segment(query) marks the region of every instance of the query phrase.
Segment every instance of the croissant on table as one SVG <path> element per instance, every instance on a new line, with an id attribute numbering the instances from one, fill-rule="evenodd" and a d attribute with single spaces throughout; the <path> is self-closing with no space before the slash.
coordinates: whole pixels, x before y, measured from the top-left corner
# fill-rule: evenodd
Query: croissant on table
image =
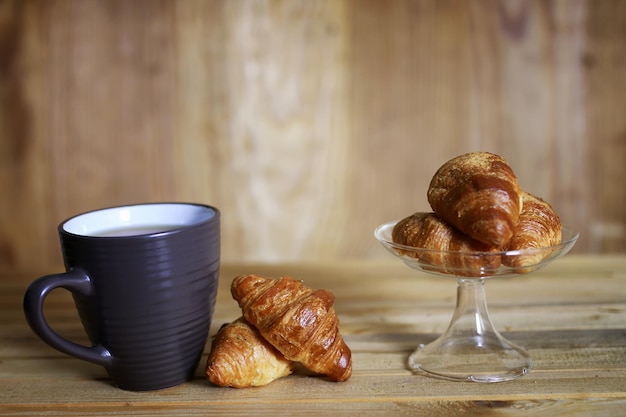
<path id="1" fill-rule="evenodd" d="M 502 157 L 488 152 L 473 152 L 453 158 L 440 167 L 431 180 L 427 193 L 428 200 L 434 212 L 443 220 L 474 239 L 495 247 L 502 247 L 512 238 L 522 207 L 521 192 L 517 179 L 512 169 Z"/>
<path id="2" fill-rule="evenodd" d="M 526 192 L 522 192 L 523 206 L 519 221 L 514 230 L 513 236 L 505 248 L 508 251 L 514 251 L 537 248 L 547 248 L 561 243 L 561 221 L 549 203 L 538 197 Z M 536 265 L 546 257 L 550 255 L 550 251 L 542 251 L 535 253 L 531 253 L 519 255 L 503 256 L 503 263 L 508 266 L 517 268 Z M 527 272 L 523 269 L 517 272 Z"/>
<path id="3" fill-rule="evenodd" d="M 500 266 L 501 259 L 496 248 L 471 238 L 456 230 L 438 217 L 435 213 L 418 212 L 401 220 L 394 226 L 392 233 L 392 241 L 398 244 L 421 249 L 419 251 L 403 250 L 403 254 L 420 259 L 420 261 L 433 265 L 432 271 L 467 276 L 479 276 L 484 275 L 484 271 L 494 270 Z M 494 252 L 493 256 L 488 254 Z"/>
<path id="4" fill-rule="evenodd" d="M 275 380 L 291 373 L 294 366 L 293 362 L 288 360 L 262 337 L 255 328 L 250 325 L 244 318 L 240 318 L 222 327 L 215 336 L 211 345 L 211 350 L 207 360 L 205 373 L 208 380 L 219 386 L 241 388 L 266 385 Z"/>
<path id="5" fill-rule="evenodd" d="M 325 375 L 333 381 L 346 381 L 351 375 L 352 371 L 351 352 L 339 332 L 339 322 L 333 307 L 334 297 L 332 293 L 322 289 L 314 291 L 301 282 L 288 277 L 277 279 L 265 278 L 254 275 L 244 275 L 234 278 L 231 287 L 231 293 L 241 308 L 245 319 L 254 326 L 267 341 L 289 360 L 299 362 L 313 372 Z"/>

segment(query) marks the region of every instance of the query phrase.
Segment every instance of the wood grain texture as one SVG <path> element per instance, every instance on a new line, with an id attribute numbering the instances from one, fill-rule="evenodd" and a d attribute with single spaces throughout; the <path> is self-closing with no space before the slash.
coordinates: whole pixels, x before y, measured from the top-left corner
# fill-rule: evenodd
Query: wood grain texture
<path id="1" fill-rule="evenodd" d="M 427 208 L 426 187 L 436 169 L 447 160 L 466 151 L 486 150 L 501 154 L 509 161 L 525 189 L 551 202 L 566 224 L 582 231 L 576 252 L 623 252 L 626 248 L 626 192 L 624 187 L 626 151 L 626 4 L 619 0 L 577 0 L 468 2 L 461 0 L 226 1 L 5 0 L 0 8 L 0 267 L 47 269 L 61 265 L 55 228 L 60 221 L 79 212 L 105 206 L 149 201 L 182 200 L 214 204 L 223 211 L 223 256 L 224 260 L 271 261 L 383 258 L 387 256 L 371 235 L 377 224 Z"/>
<path id="2" fill-rule="evenodd" d="M 299 370 L 264 387 L 238 390 L 212 386 L 204 377 L 203 368 L 208 350 L 204 353 L 193 380 L 178 387 L 154 392 L 135 393 L 115 389 L 102 368 L 64 355 L 50 348 L 34 336 L 24 320 L 21 308 L 25 272 L 0 273 L 0 397 L 0 416 L 30 415 L 135 416 L 174 415 L 267 415 L 280 416 L 333 414 L 340 416 L 353 416 L 357 413 L 391 416 L 427 415 L 432 416 L 607 416 L 620 415 L 626 403 L 626 258 L 622 256 L 580 256 L 570 255 L 543 270 L 524 277 L 490 280 L 486 285 L 490 314 L 495 325 L 510 340 L 526 348 L 535 360 L 535 366 L 529 374 L 517 380 L 493 384 L 452 382 L 410 374 L 405 365 L 409 353 L 419 344 L 431 341 L 446 328 L 454 307 L 455 280 L 430 276 L 410 269 L 395 260 L 341 263 L 229 264 L 223 266 L 211 335 L 215 333 L 221 324 L 236 319 L 242 313 L 228 291 L 232 279 L 240 274 L 253 273 L 269 277 L 291 275 L 314 288 L 324 288 L 333 291 L 342 334 L 353 353 L 353 376 L 345 383 L 333 383 Z M 87 343 L 69 293 L 58 290 L 46 305 L 46 317 L 56 331 L 78 343 Z"/>

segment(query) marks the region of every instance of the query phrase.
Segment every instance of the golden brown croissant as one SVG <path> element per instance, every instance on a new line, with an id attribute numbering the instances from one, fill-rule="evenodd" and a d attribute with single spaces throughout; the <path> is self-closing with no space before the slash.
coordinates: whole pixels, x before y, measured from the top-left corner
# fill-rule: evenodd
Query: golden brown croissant
<path id="1" fill-rule="evenodd" d="M 220 328 L 212 343 L 210 353 L 207 360 L 205 373 L 208 380 L 217 385 L 239 388 L 258 386 L 264 386 L 277 379 L 290 374 L 293 368 L 293 362 L 285 359 L 283 355 L 261 337 L 257 330 L 242 318 Z"/>
<path id="2" fill-rule="evenodd" d="M 473 152 L 454 158 L 442 165 L 432 178 L 427 194 L 428 200 L 435 213 L 442 219 L 474 239 L 496 247 L 502 247 L 511 239 L 515 226 L 518 222 L 522 206 L 520 189 L 516 176 L 505 160 L 500 156 L 485 152 Z"/>
<path id="3" fill-rule="evenodd" d="M 300 362 L 311 371 L 328 376 L 332 381 L 346 381 L 352 373 L 351 352 L 339 332 L 339 322 L 333 307 L 334 295 L 326 290 L 313 291 L 301 282 L 288 277 L 277 279 L 270 279 L 253 275 L 237 276 L 231 284 L 232 295 L 242 309 L 245 319 L 257 328 L 263 337 L 289 360 Z"/>
<path id="4" fill-rule="evenodd" d="M 522 194 L 523 202 L 523 209 L 518 223 L 514 230 L 514 234 L 506 248 L 507 251 L 512 251 L 536 248 L 546 248 L 561 243 L 561 223 L 559 218 L 549 203 L 524 191 Z M 515 267 L 533 266 L 537 264 L 546 257 L 550 255 L 550 251 L 542 251 L 537 253 L 515 256 L 504 256 L 503 263 L 508 266 Z"/>
<path id="5" fill-rule="evenodd" d="M 433 270 L 441 272 L 465 276 L 481 276 L 490 270 L 500 267 L 500 257 L 489 253 L 496 253 L 497 249 L 464 235 L 440 219 L 433 213 L 419 212 L 397 222 L 392 232 L 392 240 L 396 243 L 417 248 L 427 249 L 427 251 L 402 251 L 406 255 L 417 258 L 434 266 Z M 460 254 L 457 252 L 481 252 L 481 255 L 473 254 Z"/>

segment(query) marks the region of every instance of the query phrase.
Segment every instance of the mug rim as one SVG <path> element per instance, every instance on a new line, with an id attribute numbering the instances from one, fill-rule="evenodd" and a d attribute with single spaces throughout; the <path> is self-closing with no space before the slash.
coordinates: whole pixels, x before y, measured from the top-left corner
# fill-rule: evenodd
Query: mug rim
<path id="1" fill-rule="evenodd" d="M 104 239 L 124 239 L 142 237 L 161 236 L 173 234 L 186 229 L 215 221 L 220 215 L 220 211 L 215 207 L 207 204 L 188 202 L 159 202 L 137 203 L 119 205 L 104 207 L 82 212 L 69 217 L 59 223 L 58 228 L 59 233 L 83 238 Z M 165 226 L 162 230 L 126 235 L 110 235 L 106 236 L 98 235 L 100 233 L 125 227 L 123 223 L 113 223 L 108 226 L 92 228 L 92 230 L 84 224 L 79 224 L 80 219 L 86 217 L 91 217 L 100 214 L 104 216 L 109 215 L 113 215 L 125 209 L 130 210 L 137 210 L 155 208 L 166 206 L 172 206 L 169 208 L 177 208 L 194 209 L 196 216 L 186 220 L 178 220 L 170 223 L 170 219 L 166 219 L 162 222 L 149 221 L 136 223 L 129 225 L 129 227 L 138 227 Z M 68 223 L 73 227 L 68 229 Z M 80 226 L 83 230 L 75 229 Z"/>

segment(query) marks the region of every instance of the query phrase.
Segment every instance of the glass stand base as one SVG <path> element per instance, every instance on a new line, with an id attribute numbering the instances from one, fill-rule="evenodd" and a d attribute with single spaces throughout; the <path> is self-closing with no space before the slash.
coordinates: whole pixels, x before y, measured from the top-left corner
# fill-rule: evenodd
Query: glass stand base
<path id="1" fill-rule="evenodd" d="M 457 305 L 449 327 L 439 338 L 427 345 L 421 345 L 409 356 L 408 365 L 412 371 L 435 377 L 460 381 L 487 382 L 499 382 L 511 380 L 527 374 L 533 366 L 532 358 L 525 350 L 508 341 L 497 332 L 490 321 L 485 298 L 483 279 L 460 279 L 457 291 Z"/>
<path id="2" fill-rule="evenodd" d="M 532 359 L 525 350 L 507 341 L 501 337 L 467 336 L 459 338 L 451 338 L 444 335 L 428 345 L 420 345 L 410 356 L 408 362 L 409 368 L 416 373 L 424 373 L 433 377 L 462 381 L 479 382 L 500 382 L 515 379 L 525 375 L 530 371 L 533 365 Z"/>

